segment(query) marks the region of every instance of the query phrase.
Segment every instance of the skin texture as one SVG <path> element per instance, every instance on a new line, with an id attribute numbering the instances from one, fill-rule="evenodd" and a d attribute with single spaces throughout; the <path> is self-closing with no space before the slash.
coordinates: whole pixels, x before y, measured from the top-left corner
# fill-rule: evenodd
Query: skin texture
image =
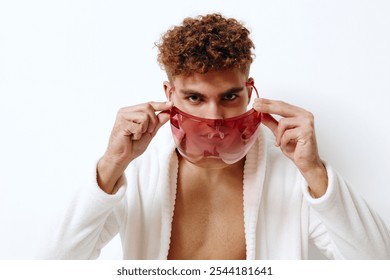
<path id="1" fill-rule="evenodd" d="M 172 226 L 171 244 L 168 259 L 246 259 L 243 206 L 243 170 L 245 158 L 232 165 L 224 165 L 213 169 L 197 166 L 184 159 L 178 153 L 179 165 L 176 202 Z M 164 91 L 169 102 L 151 102 L 120 109 L 113 128 L 107 150 L 97 165 L 98 183 L 102 190 L 109 194 L 116 193 L 116 185 L 130 162 L 143 153 L 161 126 L 169 120 L 169 115 L 161 112 L 175 106 L 188 113 L 209 118 L 224 118 L 236 116 L 245 112 L 251 93 L 251 87 L 246 87 L 245 82 L 254 80 L 238 70 L 226 70 L 186 76 L 177 76 L 170 82 L 163 82 Z M 326 171 L 319 156 L 314 129 L 314 118 L 312 114 L 301 108 L 279 101 L 256 98 L 252 107 L 263 115 L 263 124 L 270 129 L 275 136 L 275 143 L 289 159 L 293 161 L 306 179 L 313 197 L 320 197 L 326 192 L 327 184 Z M 276 121 L 272 114 L 280 115 L 280 120 Z"/>

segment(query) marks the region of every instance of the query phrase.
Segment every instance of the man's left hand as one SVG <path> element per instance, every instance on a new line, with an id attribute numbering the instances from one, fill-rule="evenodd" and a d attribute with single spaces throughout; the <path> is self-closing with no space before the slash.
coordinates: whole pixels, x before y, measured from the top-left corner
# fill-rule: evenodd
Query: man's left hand
<path id="1" fill-rule="evenodd" d="M 262 113 L 262 123 L 271 130 L 275 137 L 275 145 L 279 147 L 286 156 L 292 160 L 299 169 L 309 185 L 311 195 L 314 197 L 321 197 L 326 191 L 328 182 L 327 173 L 322 161 L 319 155 L 315 133 L 314 124 L 314 118 L 313 114 L 303 109 L 286 103 L 281 101 L 277 101 L 261 98 L 256 98 L 253 106 L 255 110 Z M 271 114 L 275 114 L 282 117 L 278 122 Z"/>

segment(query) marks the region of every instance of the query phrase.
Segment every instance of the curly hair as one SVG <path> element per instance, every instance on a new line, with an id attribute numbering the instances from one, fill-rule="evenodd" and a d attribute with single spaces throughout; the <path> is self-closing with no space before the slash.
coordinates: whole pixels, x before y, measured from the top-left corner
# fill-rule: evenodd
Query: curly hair
<path id="1" fill-rule="evenodd" d="M 181 25 L 172 28 L 162 35 L 160 42 L 155 44 L 159 49 L 158 60 L 161 67 L 166 71 L 169 78 L 179 75 L 190 75 L 194 73 L 198 73 L 203 74 L 212 71 L 235 69 L 239 69 L 245 73 L 249 73 L 249 69 L 254 57 L 253 51 L 255 47 L 252 41 L 249 37 L 250 31 L 234 18 L 225 18 L 220 14 L 208 14 L 210 15 L 200 16 L 193 18 L 185 18 Z"/>

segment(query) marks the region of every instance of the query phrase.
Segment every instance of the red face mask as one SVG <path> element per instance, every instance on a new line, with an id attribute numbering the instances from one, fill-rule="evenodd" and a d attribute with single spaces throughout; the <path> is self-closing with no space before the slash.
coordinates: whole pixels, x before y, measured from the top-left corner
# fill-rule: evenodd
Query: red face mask
<path id="1" fill-rule="evenodd" d="M 259 125 L 261 121 L 261 114 L 253 109 L 241 115 L 234 117 L 222 119 L 211 119 L 203 118 L 191 115 L 180 110 L 174 106 L 170 111 L 170 120 L 173 137 L 177 148 L 181 155 L 189 161 L 195 164 L 210 167 L 216 166 L 222 163 L 228 164 L 232 164 L 239 161 L 245 156 L 256 140 L 259 132 Z M 247 83 L 246 86 L 252 86 L 255 90 L 258 98 L 258 93 L 253 83 Z"/>

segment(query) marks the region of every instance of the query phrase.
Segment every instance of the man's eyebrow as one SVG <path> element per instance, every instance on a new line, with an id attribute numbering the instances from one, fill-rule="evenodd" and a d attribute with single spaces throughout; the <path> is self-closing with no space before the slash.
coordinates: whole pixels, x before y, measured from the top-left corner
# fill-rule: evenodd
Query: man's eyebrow
<path id="1" fill-rule="evenodd" d="M 202 97 L 206 95 L 195 90 L 189 89 L 183 89 L 179 91 L 181 92 L 180 93 L 184 95 L 196 95 Z M 228 94 L 232 94 L 237 93 L 243 90 L 245 88 L 243 87 L 233 87 L 224 92 L 219 93 L 218 95 L 221 96 Z"/>
<path id="2" fill-rule="evenodd" d="M 181 92 L 180 93 L 187 96 L 192 95 L 196 95 L 201 97 L 205 95 L 195 90 L 187 89 L 183 89 L 179 91 Z"/>
<path id="3" fill-rule="evenodd" d="M 220 94 L 221 95 L 232 94 L 237 93 L 243 90 L 245 88 L 243 87 L 234 87 Z"/>

